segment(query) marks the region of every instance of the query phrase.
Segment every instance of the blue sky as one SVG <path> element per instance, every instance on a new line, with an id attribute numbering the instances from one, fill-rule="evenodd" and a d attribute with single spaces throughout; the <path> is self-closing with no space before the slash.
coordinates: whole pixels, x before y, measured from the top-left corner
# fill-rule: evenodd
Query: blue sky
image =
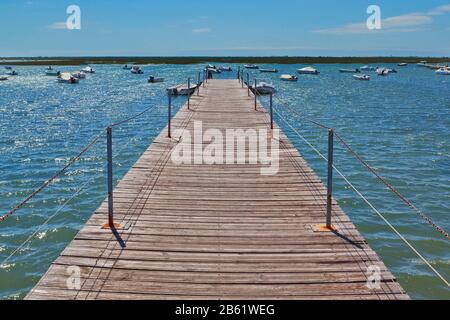
<path id="1" fill-rule="evenodd" d="M 166 55 L 175 56 L 218 55 L 222 56 L 245 55 L 307 55 L 311 56 L 408 55 L 450 56 L 450 0 L 413 1 L 409 0 L 347 0 L 343 1 L 329 0 L 304 1 L 298 0 L 251 0 L 245 1 L 229 0 L 225 1 L 205 0 L 184 1 L 178 0 L 165 1 L 155 0 L 0 0 L 0 56 L 58 56 L 101 55 L 113 56 L 132 55 L 151 56 Z M 365 26 L 368 16 L 367 7 L 372 4 L 380 5 L 382 17 L 382 30 L 369 31 Z M 81 30 L 67 30 L 64 26 L 68 16 L 65 9 L 73 3 L 81 8 Z"/>

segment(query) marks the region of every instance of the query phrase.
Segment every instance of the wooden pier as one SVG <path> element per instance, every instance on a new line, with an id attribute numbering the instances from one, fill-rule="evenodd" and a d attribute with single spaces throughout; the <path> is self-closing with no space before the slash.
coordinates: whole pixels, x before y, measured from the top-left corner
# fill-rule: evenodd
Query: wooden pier
<path id="1" fill-rule="evenodd" d="M 338 232 L 314 232 L 312 226 L 325 223 L 326 207 L 326 188 L 281 131 L 279 140 L 280 168 L 278 174 L 271 176 L 260 175 L 261 164 L 177 165 L 171 161 L 171 152 L 180 142 L 178 137 L 168 138 L 166 127 L 117 186 L 114 192 L 114 217 L 116 222 L 131 226 L 128 230 L 104 230 L 100 227 L 108 221 L 108 200 L 104 202 L 70 244 L 54 262 L 33 290 L 28 294 L 27 299 L 275 299 L 409 299 L 404 291 L 337 204 L 333 200 L 333 223 Z M 185 105 L 172 119 L 172 132 L 177 129 L 193 130 L 194 121 L 202 121 L 204 130 L 212 128 L 223 130 L 230 128 L 270 129 L 268 114 L 258 103 L 258 110 L 254 111 L 254 98 L 248 96 L 237 80 L 210 80 L 205 88 L 191 97 L 190 110 Z M 380 282 L 378 288 L 369 288 L 368 283 L 373 275 L 372 266 L 380 268 Z M 78 269 L 81 273 L 78 285 L 76 279 Z"/>

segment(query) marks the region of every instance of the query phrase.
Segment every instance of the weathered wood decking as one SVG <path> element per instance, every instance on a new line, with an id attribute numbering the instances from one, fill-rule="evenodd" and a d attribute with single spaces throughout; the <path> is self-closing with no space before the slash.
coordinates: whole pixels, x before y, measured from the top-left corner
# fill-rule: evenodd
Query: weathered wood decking
<path id="1" fill-rule="evenodd" d="M 177 139 L 168 139 L 165 129 L 118 185 L 114 192 L 116 221 L 132 222 L 131 229 L 114 234 L 99 227 L 107 221 L 107 201 L 105 201 L 29 294 L 27 299 L 404 299 L 408 297 L 337 204 L 333 208 L 334 223 L 339 229 L 338 233 L 313 233 L 311 226 L 325 222 L 326 189 L 283 133 L 280 138 L 280 172 L 274 176 L 260 176 L 260 165 L 175 165 L 170 158 L 171 151 L 178 143 Z M 254 112 L 253 100 L 236 80 L 211 80 L 198 98 L 195 94 L 191 100 L 191 112 L 184 108 L 174 117 L 172 130 L 179 128 L 193 129 L 193 120 L 202 120 L 204 129 L 211 128 L 267 128 L 269 120 L 262 108 Z M 381 288 L 372 290 L 367 287 L 367 268 L 373 264 L 381 268 Z M 67 288 L 68 266 L 81 266 L 81 290 L 74 290 Z"/>

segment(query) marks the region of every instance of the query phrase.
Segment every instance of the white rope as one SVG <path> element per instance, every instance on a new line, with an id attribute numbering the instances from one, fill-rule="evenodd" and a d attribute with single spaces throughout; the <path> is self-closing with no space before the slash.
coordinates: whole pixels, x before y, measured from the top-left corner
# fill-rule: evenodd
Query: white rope
<path id="1" fill-rule="evenodd" d="M 346 182 L 363 200 L 368 205 L 372 208 L 372 209 L 398 236 L 423 262 L 448 286 L 446 287 L 450 287 L 449 282 L 428 262 L 425 257 L 424 258 L 401 233 L 388 221 L 380 211 L 376 209 L 362 193 L 356 188 L 340 170 L 333 165 L 333 168 Z M 274 110 L 277 115 L 306 143 L 323 159 L 328 162 L 328 159 L 324 155 L 296 130 L 292 125 L 275 110 Z"/>

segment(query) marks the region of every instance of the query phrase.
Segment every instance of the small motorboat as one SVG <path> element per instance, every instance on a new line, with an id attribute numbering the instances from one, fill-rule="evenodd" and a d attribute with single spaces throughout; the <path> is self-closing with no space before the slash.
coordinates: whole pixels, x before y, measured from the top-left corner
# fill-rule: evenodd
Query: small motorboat
<path id="1" fill-rule="evenodd" d="M 320 74 L 320 72 L 314 68 L 312 67 L 304 67 L 306 68 L 302 68 L 297 70 L 299 74 L 305 74 L 316 75 Z"/>
<path id="2" fill-rule="evenodd" d="M 408 66 L 408 63 L 399 63 L 398 66 L 400 67 L 404 67 Z"/>
<path id="3" fill-rule="evenodd" d="M 376 73 L 380 76 L 385 76 L 389 75 L 390 71 L 389 73 L 389 69 L 383 68 L 378 68 L 376 71 Z"/>
<path id="4" fill-rule="evenodd" d="M 438 75 L 450 75 L 450 69 L 448 68 L 442 68 L 438 69 L 435 73 Z"/>
<path id="5" fill-rule="evenodd" d="M 167 93 L 170 95 L 179 95 L 183 96 L 192 95 L 196 90 L 198 86 L 197 84 L 189 86 L 187 84 L 184 84 L 180 85 L 173 87 L 167 89 Z"/>
<path id="6" fill-rule="evenodd" d="M 123 68 L 125 70 L 131 70 L 132 68 L 133 67 L 126 64 Z"/>
<path id="7" fill-rule="evenodd" d="M 280 72 L 276 69 L 260 69 L 260 72 L 263 73 L 277 73 Z"/>
<path id="8" fill-rule="evenodd" d="M 293 82 L 298 81 L 298 77 L 297 77 L 293 75 L 283 74 L 285 75 L 281 75 L 280 80 L 285 81 L 291 81 Z"/>
<path id="9" fill-rule="evenodd" d="M 59 76 L 60 72 L 56 70 L 51 69 L 47 69 L 45 72 L 45 75 L 48 76 Z"/>
<path id="10" fill-rule="evenodd" d="M 255 65 L 244 65 L 244 68 L 249 69 L 259 69 L 259 66 Z"/>
<path id="11" fill-rule="evenodd" d="M 360 73 L 360 70 L 358 69 L 340 69 L 339 72 L 342 73 Z"/>
<path id="12" fill-rule="evenodd" d="M 148 79 L 148 83 L 159 83 L 164 82 L 164 78 L 159 78 L 152 76 L 151 75 Z"/>
<path id="13" fill-rule="evenodd" d="M 52 66 L 49 66 L 45 69 L 48 70 L 53 70 Z"/>
<path id="14" fill-rule="evenodd" d="M 72 73 L 72 76 L 77 79 L 82 80 L 80 79 L 85 79 L 86 77 L 86 73 L 83 72 L 83 71 L 80 71 Z"/>
<path id="15" fill-rule="evenodd" d="M 142 74 L 144 73 L 142 69 L 138 66 L 133 66 L 131 69 L 131 73 L 136 74 Z"/>
<path id="16" fill-rule="evenodd" d="M 11 72 L 7 72 L 7 75 L 10 76 L 17 76 L 18 74 L 18 72 L 14 70 L 9 71 Z"/>
<path id="17" fill-rule="evenodd" d="M 79 82 L 79 79 L 75 78 L 71 73 L 65 72 L 64 73 L 60 73 L 60 74 L 58 77 L 58 82 L 63 83 L 75 84 Z"/>
<path id="18" fill-rule="evenodd" d="M 83 68 L 81 71 L 85 73 L 91 73 L 91 74 L 95 73 L 95 71 L 92 67 L 88 66 L 88 67 Z"/>
<path id="19" fill-rule="evenodd" d="M 353 75 L 353 77 L 355 80 L 359 80 L 366 81 L 370 80 L 370 76 L 368 75 Z"/>
<path id="20" fill-rule="evenodd" d="M 428 62 L 426 61 L 420 61 L 420 62 L 416 64 L 416 66 L 421 67 L 426 67 L 428 66 Z"/>
<path id="21" fill-rule="evenodd" d="M 233 68 L 229 67 L 222 66 L 217 69 L 223 72 L 230 72 L 233 70 L 231 69 Z"/>
<path id="22" fill-rule="evenodd" d="M 5 66 L 4 68 L 7 70 L 12 70 L 12 67 L 10 66 Z"/>
<path id="23" fill-rule="evenodd" d="M 377 68 L 372 66 L 366 65 L 364 66 L 360 68 L 358 68 L 362 71 L 376 71 Z"/>
<path id="24" fill-rule="evenodd" d="M 396 69 L 392 69 L 386 68 L 386 70 L 390 73 L 397 73 L 397 70 Z"/>
<path id="25" fill-rule="evenodd" d="M 274 86 L 273 85 L 266 82 L 260 82 L 256 84 L 256 94 L 263 95 L 273 94 L 276 93 L 276 90 Z M 250 86 L 250 90 L 254 93 L 255 93 L 255 85 L 251 85 L 253 86 Z"/>
<path id="26" fill-rule="evenodd" d="M 6 76 L 0 76 L 0 81 L 4 81 L 8 80 L 8 77 Z"/>
<path id="27" fill-rule="evenodd" d="M 208 72 L 213 73 L 218 73 L 218 74 L 222 72 L 222 71 L 216 68 L 212 68 L 208 67 L 207 70 Z"/>

